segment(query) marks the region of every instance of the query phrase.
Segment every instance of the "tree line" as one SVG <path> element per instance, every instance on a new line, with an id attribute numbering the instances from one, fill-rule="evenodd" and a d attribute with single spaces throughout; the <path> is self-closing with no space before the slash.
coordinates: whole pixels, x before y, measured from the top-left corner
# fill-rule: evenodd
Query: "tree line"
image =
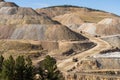
<path id="1" fill-rule="evenodd" d="M 44 60 L 40 63 L 38 68 L 36 68 L 36 67 L 32 65 L 32 61 L 29 57 L 25 58 L 23 57 L 25 56 L 19 56 L 15 59 L 11 56 L 7 59 L 5 59 L 1 54 L 0 59 L 0 80 L 64 80 L 64 79 L 61 73 L 57 68 L 56 64 L 56 60 L 52 57 L 48 56 L 46 56 Z"/>

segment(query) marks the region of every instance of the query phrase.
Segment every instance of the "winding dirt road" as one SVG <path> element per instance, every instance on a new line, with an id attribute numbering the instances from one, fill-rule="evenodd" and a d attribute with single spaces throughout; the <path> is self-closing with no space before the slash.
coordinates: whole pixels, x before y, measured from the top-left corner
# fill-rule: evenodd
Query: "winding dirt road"
<path id="1" fill-rule="evenodd" d="M 96 43 L 97 45 L 93 48 L 83 52 L 75 55 L 69 58 L 64 60 L 58 61 L 57 65 L 59 69 L 63 72 L 67 72 L 66 71 L 73 68 L 76 64 L 76 62 L 73 62 L 72 59 L 74 58 L 78 58 L 79 61 L 83 59 L 88 56 L 93 56 L 91 55 L 97 54 L 101 51 L 109 49 L 113 46 L 109 45 L 109 43 L 107 43 L 107 42 L 95 37 L 88 35 L 90 34 L 84 33 L 83 35 L 88 38 L 91 40 L 89 41 Z"/>

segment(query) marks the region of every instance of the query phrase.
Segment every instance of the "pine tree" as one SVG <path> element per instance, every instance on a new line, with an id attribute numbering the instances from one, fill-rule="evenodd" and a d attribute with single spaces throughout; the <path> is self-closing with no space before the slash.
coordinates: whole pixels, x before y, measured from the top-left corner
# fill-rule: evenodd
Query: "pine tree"
<path id="1" fill-rule="evenodd" d="M 4 60 L 4 58 L 1 54 L 0 59 L 0 78 L 1 80 L 1 75 L 3 62 Z"/>
<path id="2" fill-rule="evenodd" d="M 60 72 L 57 68 L 56 64 L 56 60 L 52 57 L 51 58 L 48 54 L 48 57 L 47 55 L 43 62 L 43 70 L 42 71 L 44 72 L 43 75 L 42 75 L 44 80 L 61 80 L 62 76 Z M 63 79 L 62 78 L 62 80 L 63 80 Z"/>
<path id="3" fill-rule="evenodd" d="M 15 70 L 16 68 L 15 80 L 26 80 L 24 79 L 25 69 L 25 60 L 23 56 L 19 56 L 16 60 Z"/>
<path id="4" fill-rule="evenodd" d="M 3 66 L 1 74 L 2 79 L 7 80 L 14 80 L 15 76 L 14 77 L 15 73 L 15 62 L 12 56 L 11 55 L 8 59 L 3 62 Z"/>
<path id="5" fill-rule="evenodd" d="M 1 54 L 0 59 L 0 74 L 2 70 L 3 60 L 4 62 L 4 58 Z"/>
<path id="6" fill-rule="evenodd" d="M 16 71 L 16 75 L 15 73 L 16 79 L 14 80 L 33 80 L 33 68 L 31 59 L 29 57 L 25 59 L 23 56 L 19 56 L 16 60 L 16 66 L 15 64 Z"/>
<path id="7" fill-rule="evenodd" d="M 31 59 L 29 57 L 25 59 L 23 56 L 18 56 L 16 60 L 16 62 L 11 55 L 8 59 L 4 60 L 3 56 L 0 56 L 0 62 L 1 66 L 0 64 L 1 68 L 0 66 L 1 71 L 0 76 L 0 80 L 33 80 L 33 68 Z"/>
<path id="8" fill-rule="evenodd" d="M 33 70 L 32 61 L 28 56 L 26 59 L 25 71 L 24 78 L 26 80 L 33 80 L 33 72 L 34 74 Z"/>

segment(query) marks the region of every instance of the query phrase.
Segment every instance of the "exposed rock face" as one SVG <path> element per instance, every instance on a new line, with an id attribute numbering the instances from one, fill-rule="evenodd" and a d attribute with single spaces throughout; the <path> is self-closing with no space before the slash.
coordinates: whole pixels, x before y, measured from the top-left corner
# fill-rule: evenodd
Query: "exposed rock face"
<path id="1" fill-rule="evenodd" d="M 88 8 L 73 6 L 66 5 L 64 6 L 57 6 L 49 7 L 35 10 L 40 14 L 41 14 L 51 17 L 52 19 L 57 21 L 67 26 L 73 30 L 74 30 L 78 27 L 83 23 L 96 23 L 100 21 L 105 18 L 119 17 L 113 14 L 108 13 L 103 11 L 97 10 L 92 9 Z"/>
<path id="2" fill-rule="evenodd" d="M 10 2 L 5 2 L 2 0 L 0 2 L 0 8 L 5 7 L 18 7 L 18 5 L 14 4 L 16 3 Z"/>
<path id="3" fill-rule="evenodd" d="M 1 25 L 5 24 L 9 24 L 7 25 L 12 24 L 18 24 L 16 25 L 21 24 L 53 24 L 58 23 L 53 21 L 50 19 L 51 18 L 41 15 L 39 15 L 36 11 L 31 8 L 26 8 L 17 6 L 15 3 L 11 2 L 0 2 L 0 19 L 1 19 L 0 23 Z"/>
<path id="4" fill-rule="evenodd" d="M 78 68 L 79 71 L 86 71 L 87 69 L 88 73 L 90 71 L 91 73 L 93 69 L 94 72 L 94 70 L 98 71 L 96 70 L 100 71 L 100 69 L 102 73 L 102 70 L 111 70 L 112 71 L 114 69 L 120 69 L 120 65 L 119 67 L 120 63 L 119 65 L 120 61 L 119 56 L 118 58 L 112 57 L 99 57 L 97 58 L 90 58 L 83 60 L 80 62 L 80 66 Z"/>
<path id="5" fill-rule="evenodd" d="M 38 15 L 32 8 L 28 8 L 16 7 L 2 7 L 0 10 L 0 15 L 29 15 L 27 16 L 32 15 Z"/>
<path id="6" fill-rule="evenodd" d="M 73 6 L 54 6 L 56 7 L 51 7 L 40 9 L 35 10 L 40 13 L 38 14 L 43 14 L 48 16 L 52 18 L 52 19 L 57 21 L 63 24 L 64 25 L 68 26 L 69 28 L 75 31 L 81 32 L 79 31 L 81 30 L 87 32 L 93 35 L 107 36 L 108 35 L 120 34 L 120 30 L 119 23 L 120 25 L 120 20 L 118 19 L 119 17 L 113 14 L 112 14 L 102 11 L 86 8 L 79 7 Z M 78 29 L 80 30 L 77 30 Z"/>
<path id="7" fill-rule="evenodd" d="M 38 14 L 36 11 L 31 8 L 24 8 L 16 6 L 16 4 L 12 3 L 11 4 L 10 2 L 10 7 L 7 2 L 0 2 L 1 6 L 0 11 L 0 39 L 16 39 L 33 40 L 54 40 L 52 41 L 57 40 L 55 41 L 62 40 L 84 40 L 88 38 L 83 37 L 83 36 L 76 33 L 72 31 L 68 28 L 67 27 L 62 25 L 56 21 L 51 20 L 49 17 L 42 15 Z M 14 6 L 11 6 L 12 5 L 14 4 Z"/>
<path id="8" fill-rule="evenodd" d="M 97 23 L 85 23 L 81 25 L 78 29 L 78 31 L 84 31 L 90 34 L 95 35 L 106 36 L 120 34 L 120 18 L 106 18 L 104 19 L 96 24 Z"/>
<path id="9" fill-rule="evenodd" d="M 106 74 L 102 75 L 90 74 L 78 73 L 74 73 L 76 74 L 71 74 L 65 77 L 67 78 L 64 80 L 120 80 L 120 77 L 119 76 L 115 77 L 117 76 L 105 75 Z"/>
<path id="10" fill-rule="evenodd" d="M 20 25 L 17 27 L 16 28 L 13 32 L 10 37 L 10 39 L 19 39 L 32 40 L 45 40 L 46 39 L 45 34 L 47 27 L 43 25 L 38 25 L 40 24 L 36 25 L 38 24 L 34 25 L 36 24 L 32 25 Z"/>
<path id="11" fill-rule="evenodd" d="M 82 41 L 87 40 L 89 39 L 85 37 L 80 34 L 77 33 L 71 30 L 67 27 L 63 25 L 58 22 L 51 19 L 47 16 L 42 14 L 38 14 L 36 11 L 31 8 L 18 7 L 16 4 L 4 2 L 0 2 L 0 39 L 4 41 L 0 41 L 0 53 L 4 55 L 2 56 L 8 57 L 11 55 L 16 57 L 20 55 L 29 56 L 36 59 L 39 57 L 44 56 L 49 52 L 56 49 L 59 49 L 59 41 L 65 41 L 78 40 Z"/>
<path id="12" fill-rule="evenodd" d="M 58 25 L 56 26 L 49 27 L 47 31 L 46 32 L 47 37 L 46 35 L 46 37 L 51 40 L 86 40 L 88 39 L 83 36 L 79 34 L 74 32 L 68 28 L 63 26 Z"/>
<path id="13" fill-rule="evenodd" d="M 87 50 L 94 47 L 95 46 L 97 46 L 92 42 L 88 42 L 88 41 L 80 43 L 79 41 L 77 42 L 77 41 L 72 43 L 68 42 L 63 42 L 59 43 L 59 48 L 61 52 L 58 52 L 63 55 L 69 55 L 67 56 L 72 55 L 79 54 L 79 53 Z"/>
<path id="14" fill-rule="evenodd" d="M 87 59 L 89 60 L 84 60 L 80 62 L 80 66 L 78 68 L 81 70 L 79 71 L 84 70 L 94 70 L 99 69 L 98 61 L 95 59 Z"/>
<path id="15" fill-rule="evenodd" d="M 97 28 L 96 33 L 100 34 L 101 35 L 106 35 L 104 36 L 109 35 L 113 35 L 120 34 L 120 18 L 107 18 L 105 19 L 104 19 L 97 24 Z"/>
<path id="16" fill-rule="evenodd" d="M 20 25 L 16 26 L 12 25 L 6 26 L 1 26 L 0 29 L 0 34 L 1 32 L 0 38 L 3 39 L 17 39 L 32 40 L 49 40 L 53 41 L 64 40 L 84 40 L 88 39 L 84 37 L 83 36 L 72 31 L 66 27 L 61 25 L 45 25 L 33 24 L 29 25 L 25 24 L 27 25 Z"/>
<path id="17" fill-rule="evenodd" d="M 102 39 L 106 41 L 112 45 L 113 47 L 117 47 L 120 48 L 120 35 L 114 35 L 112 36 L 107 36 L 109 37 L 105 36 L 107 37 L 102 37 Z"/>
<path id="18" fill-rule="evenodd" d="M 14 7 L 9 6 L 5 5 L 4 6 L 3 5 L 1 9 L 0 7 L 0 16 L 1 20 L 0 23 L 1 24 L 0 28 L 1 34 L 0 38 L 3 39 L 29 39 L 33 40 L 31 39 L 38 40 L 62 40 L 75 39 L 73 40 L 77 39 L 78 40 L 80 38 L 78 34 L 71 31 L 67 28 L 54 21 L 53 21 L 48 17 L 40 15 L 35 11 L 33 9 L 29 8 Z M 34 25 L 24 25 L 26 24 L 36 24 Z M 60 26 L 58 26 L 54 24 L 58 24 Z M 50 28 L 49 29 L 47 25 L 49 25 Z M 6 2 L 3 3 L 6 4 Z M 61 30 L 63 32 L 60 32 Z M 86 39 L 83 37 L 82 37 L 82 38 Z M 1 4 L 3 4 L 2 2 Z M 54 32 L 53 30 L 54 28 Z M 5 6 L 7 7 L 4 7 Z M 60 28 L 60 31 L 59 30 Z M 70 35 L 71 34 L 73 35 Z"/>
<path id="19" fill-rule="evenodd" d="M 98 34 L 96 32 L 96 28 L 97 28 L 95 23 L 85 23 L 81 25 L 76 31 L 80 32 L 81 31 L 86 32 L 90 34 L 94 35 Z"/>
<path id="20" fill-rule="evenodd" d="M 57 6 L 49 7 L 35 10 L 37 11 L 37 12 L 41 14 L 45 14 L 50 17 L 53 18 L 53 17 L 66 14 L 72 13 L 76 12 L 75 13 L 79 12 L 81 14 L 78 14 L 82 16 L 85 15 L 87 17 L 89 17 L 90 14 L 91 18 L 94 17 L 95 18 L 99 18 L 99 20 L 102 20 L 103 18 L 115 16 L 115 15 L 102 11 L 97 10 L 88 8 L 80 7 L 76 6 L 64 5 L 66 6 L 62 5 L 64 6 Z"/>
<path id="21" fill-rule="evenodd" d="M 2 7 L 0 10 L 0 17 L 1 19 L 0 24 L 18 24 L 16 25 L 21 24 L 56 24 L 57 22 L 52 21 L 50 18 L 40 15 L 35 11 L 31 8 L 27 8 L 15 7 Z"/>
<path id="22" fill-rule="evenodd" d="M 73 13 L 69 13 L 71 14 L 66 14 L 54 17 L 53 19 L 60 22 L 61 23 L 69 27 L 70 29 L 71 27 L 74 31 L 75 25 L 76 27 L 81 25 L 83 22 L 84 24 L 84 22 L 79 15 L 80 14 Z M 74 28 L 73 29 L 73 27 L 74 27 Z"/>
<path id="23" fill-rule="evenodd" d="M 120 64 L 120 60 L 119 58 L 107 57 L 100 57 L 96 58 L 91 57 L 84 59 L 78 64 L 80 65 L 76 67 L 77 72 L 76 73 L 72 72 L 74 73 L 70 73 L 66 74 L 66 80 L 88 80 L 86 79 L 91 80 L 104 80 L 102 79 L 109 80 L 117 80 L 117 79 L 119 80 L 120 78 L 119 76 L 115 76 L 113 75 L 118 75 L 119 73 L 119 71 L 113 71 L 116 69 L 120 69 L 119 62 Z"/>
<path id="24" fill-rule="evenodd" d="M 77 12 L 71 13 L 58 16 L 53 17 L 53 20 L 55 20 L 61 23 L 62 23 L 62 24 L 67 26 L 73 30 L 75 30 L 80 26 L 82 25 L 83 26 L 82 24 L 85 23 L 85 24 L 90 23 L 94 23 L 94 24 L 98 22 L 103 19 L 105 19 L 101 17 L 100 19 L 98 15 L 97 17 L 98 13 L 92 12 L 94 13 L 88 12 L 89 13 L 85 12 L 85 13 L 77 11 L 79 12 Z M 87 24 L 89 25 L 85 25 L 88 26 L 94 26 L 96 25 Z M 97 14 L 96 16 L 94 15 Z M 101 15 L 102 17 L 102 14 Z"/>

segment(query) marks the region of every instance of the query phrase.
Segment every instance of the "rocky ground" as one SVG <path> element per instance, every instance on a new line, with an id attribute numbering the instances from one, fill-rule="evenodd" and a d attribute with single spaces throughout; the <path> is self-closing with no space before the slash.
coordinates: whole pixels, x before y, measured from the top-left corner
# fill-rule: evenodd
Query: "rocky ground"
<path id="1" fill-rule="evenodd" d="M 120 17 L 114 14 L 103 11 L 88 8 L 73 6 L 59 6 L 51 7 L 40 9 L 35 10 L 31 8 L 20 7 L 16 4 L 11 2 L 5 2 L 4 0 L 0 0 L 0 54 L 4 56 L 6 58 L 11 55 L 15 58 L 20 55 L 29 56 L 31 57 L 34 65 L 35 65 L 39 64 L 41 60 L 43 60 L 46 55 L 49 55 L 53 57 L 57 60 L 57 64 L 58 68 L 62 71 L 66 79 L 67 80 L 104 80 L 102 79 L 109 80 L 120 80 L 119 76 L 120 74 L 120 54 L 119 50 L 120 48 Z"/>

